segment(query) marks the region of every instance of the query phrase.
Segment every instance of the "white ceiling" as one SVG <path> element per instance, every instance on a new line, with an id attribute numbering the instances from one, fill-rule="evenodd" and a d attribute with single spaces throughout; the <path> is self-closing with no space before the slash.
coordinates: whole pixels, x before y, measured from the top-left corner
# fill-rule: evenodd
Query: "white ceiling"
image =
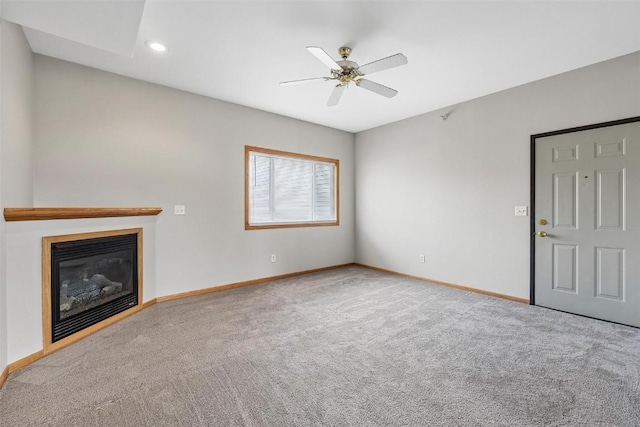
<path id="1" fill-rule="evenodd" d="M 357 132 L 459 103 L 467 100 L 640 50 L 640 1 L 297 1 L 77 0 L 2 0 L 2 18 L 22 25 L 34 52 L 215 98 L 352 132 Z M 337 49 L 344 44 L 354 48 L 350 59 L 362 64 L 400 52 L 406 54 L 409 64 L 371 75 L 367 78 L 400 91 L 395 98 L 387 99 L 357 87 L 349 87 L 336 107 L 326 107 L 333 84 L 321 80 L 293 86 L 278 86 L 281 81 L 329 75 L 327 68 L 305 50 L 305 46 L 320 46 L 338 60 Z M 145 40 L 161 40 L 170 51 L 159 55 L 144 46 Z"/>

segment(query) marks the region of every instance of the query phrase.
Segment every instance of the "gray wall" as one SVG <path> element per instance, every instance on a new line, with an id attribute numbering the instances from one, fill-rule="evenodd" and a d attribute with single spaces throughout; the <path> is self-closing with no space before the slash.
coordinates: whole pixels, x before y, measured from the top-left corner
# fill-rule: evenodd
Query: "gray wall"
<path id="1" fill-rule="evenodd" d="M 157 221 L 157 295 L 161 296 L 253 279 L 346 263 L 354 262 L 354 135 L 344 132 L 124 77 L 43 56 L 35 55 L 36 79 L 35 200 L 36 206 L 161 206 L 164 210 Z M 252 145 L 340 159 L 340 226 L 244 231 L 244 145 Z M 172 207 L 177 204 L 186 204 L 186 216 L 174 216 Z M 277 263 L 269 262 L 272 253 L 277 255 Z"/>
<path id="2" fill-rule="evenodd" d="M 20 26 L 0 20 L 0 183 L 0 211 L 7 206 L 33 207 L 33 170 L 32 166 L 33 108 L 33 58 L 30 48 Z M 6 229 L 4 219 L 0 219 L 0 373 L 8 363 L 7 354 L 7 312 L 9 304 L 7 298 L 6 266 L 5 255 L 7 251 L 6 244 Z"/>
<path id="3" fill-rule="evenodd" d="M 356 135 L 356 258 L 358 262 L 404 273 L 524 298 L 529 297 L 529 217 L 514 217 L 514 205 L 529 205 L 530 135 L 543 132 L 640 115 L 640 52 L 467 102 L 444 110 L 422 115 L 361 133 Z M 448 120 L 442 121 L 439 115 L 452 111 Z M 419 263 L 419 254 L 426 254 L 426 264 Z"/>

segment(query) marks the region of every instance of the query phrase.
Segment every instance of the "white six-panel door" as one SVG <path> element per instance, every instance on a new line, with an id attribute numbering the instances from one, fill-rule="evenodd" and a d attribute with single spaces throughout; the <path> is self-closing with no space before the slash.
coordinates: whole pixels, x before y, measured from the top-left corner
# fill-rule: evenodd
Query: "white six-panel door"
<path id="1" fill-rule="evenodd" d="M 535 304 L 568 312 L 640 327 L 640 122 L 624 124 L 537 138 L 535 142 L 535 290 Z"/>

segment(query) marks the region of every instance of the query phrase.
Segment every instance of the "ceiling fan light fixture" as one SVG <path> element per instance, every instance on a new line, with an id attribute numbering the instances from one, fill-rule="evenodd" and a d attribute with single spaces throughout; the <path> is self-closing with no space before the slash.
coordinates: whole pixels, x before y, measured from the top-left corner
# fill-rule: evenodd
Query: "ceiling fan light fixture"
<path id="1" fill-rule="evenodd" d="M 167 47 L 162 43 L 157 41 L 151 40 L 147 40 L 146 42 L 145 40 L 145 45 L 152 50 L 158 52 L 165 52 L 167 51 Z"/>

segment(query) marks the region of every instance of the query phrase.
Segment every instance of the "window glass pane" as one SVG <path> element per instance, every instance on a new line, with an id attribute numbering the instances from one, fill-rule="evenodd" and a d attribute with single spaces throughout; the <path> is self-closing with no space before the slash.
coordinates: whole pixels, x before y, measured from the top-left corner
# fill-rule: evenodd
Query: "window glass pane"
<path id="1" fill-rule="evenodd" d="M 251 223 L 268 222 L 271 220 L 270 203 L 271 158 L 269 157 L 252 154 L 250 160 L 252 164 L 250 176 L 250 181 L 252 187 L 250 202 Z"/>
<path id="2" fill-rule="evenodd" d="M 312 210 L 313 194 L 312 190 L 313 178 L 313 163 L 296 159 L 290 159 L 277 157 L 273 159 L 275 160 L 274 198 L 274 203 L 273 222 L 312 221 Z"/>
<path id="3" fill-rule="evenodd" d="M 333 165 L 319 163 L 315 163 L 315 180 L 314 189 L 315 193 L 314 210 L 314 220 L 330 220 L 335 219 L 333 205 L 334 204 L 333 185 Z"/>

